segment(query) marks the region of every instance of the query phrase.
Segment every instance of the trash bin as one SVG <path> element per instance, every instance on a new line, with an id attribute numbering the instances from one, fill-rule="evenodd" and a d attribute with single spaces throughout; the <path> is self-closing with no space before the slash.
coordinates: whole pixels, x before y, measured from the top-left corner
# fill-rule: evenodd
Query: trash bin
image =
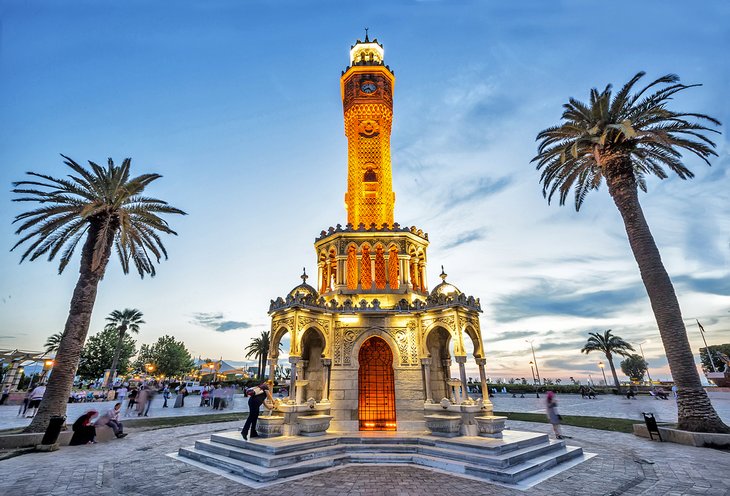
<path id="1" fill-rule="evenodd" d="M 65 423 L 66 416 L 57 416 L 53 415 L 50 420 L 41 442 L 42 445 L 52 445 L 57 443 L 61 430 Z"/>

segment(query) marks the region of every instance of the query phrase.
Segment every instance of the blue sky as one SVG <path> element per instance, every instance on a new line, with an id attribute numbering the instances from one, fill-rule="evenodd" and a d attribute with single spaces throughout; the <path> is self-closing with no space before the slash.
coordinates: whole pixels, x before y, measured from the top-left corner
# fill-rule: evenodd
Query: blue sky
<path id="1" fill-rule="evenodd" d="M 138 339 L 148 343 L 169 332 L 184 340 L 195 355 L 241 360 L 245 344 L 268 326 L 268 302 L 297 284 L 302 265 L 315 272 L 313 240 L 320 230 L 345 221 L 346 151 L 338 78 L 348 62 L 348 49 L 366 27 L 385 46 L 385 60 L 397 74 L 392 150 L 397 222 L 430 232 L 429 281 L 434 287 L 442 263 L 452 283 L 483 301 L 482 329 L 492 377 L 528 376 L 529 340 L 533 338 L 543 377 L 597 376 L 600 357 L 578 353 L 588 331 L 608 329 L 634 343 L 642 342 L 654 376 L 666 376 L 666 363 L 656 327 L 619 216 L 604 187 L 590 194 L 581 210 L 545 204 L 533 165 L 536 133 L 559 121 L 562 103 L 572 96 L 585 100 L 591 87 L 620 85 L 641 69 L 651 77 L 677 72 L 684 82 L 704 84 L 677 97 L 674 108 L 712 114 L 723 122 L 711 168 L 688 156 L 694 181 L 650 179 L 641 203 L 675 285 L 687 324 L 701 319 L 711 344 L 730 341 L 730 154 L 727 140 L 730 30 L 730 6 L 722 2 L 478 2 L 474 1 L 306 2 L 223 1 L 195 2 L 24 1 L 0 3 L 0 184 L 6 185 L 0 201 L 0 290 L 0 347 L 40 349 L 47 336 L 63 328 L 79 261 L 58 277 L 55 263 L 40 261 L 19 265 L 11 219 L 24 207 L 11 202 L 10 184 L 29 170 L 64 175 L 59 152 L 81 161 L 132 158 L 134 171 L 163 174 L 150 192 L 191 214 L 170 220 L 180 236 L 165 240 L 170 256 L 152 280 L 124 275 L 114 260 L 99 290 L 91 331 L 99 331 L 108 312 L 129 306 L 141 309 L 147 322 Z M 687 329 L 695 351 L 701 342 L 695 324 Z"/>

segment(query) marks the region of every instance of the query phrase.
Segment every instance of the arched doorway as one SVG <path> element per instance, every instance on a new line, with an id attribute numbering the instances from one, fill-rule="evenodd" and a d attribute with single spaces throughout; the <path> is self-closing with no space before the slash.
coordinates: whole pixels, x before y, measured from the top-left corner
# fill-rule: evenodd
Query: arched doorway
<path id="1" fill-rule="evenodd" d="M 358 375 L 359 395 L 359 430 L 396 430 L 395 391 L 394 385 L 393 354 L 389 346 L 381 337 L 371 337 L 364 342 L 359 351 L 358 359 L 359 367 Z"/>

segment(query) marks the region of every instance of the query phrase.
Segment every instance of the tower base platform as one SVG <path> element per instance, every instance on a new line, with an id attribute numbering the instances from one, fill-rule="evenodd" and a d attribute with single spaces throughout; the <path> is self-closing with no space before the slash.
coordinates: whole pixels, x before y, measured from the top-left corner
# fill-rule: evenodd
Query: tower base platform
<path id="1" fill-rule="evenodd" d="M 182 448 L 171 456 L 179 460 L 210 471 L 253 487 L 262 487 L 298 478 L 314 475 L 318 472 L 351 464 L 408 464 L 464 477 L 508 485 L 515 488 L 527 488 L 589 458 L 580 447 L 567 446 L 563 440 L 552 440 L 545 434 L 520 431 L 504 430 L 502 439 L 466 436 L 455 438 L 436 437 L 429 433 L 377 432 L 331 433 L 315 438 L 284 436 L 272 438 L 256 438 L 252 441 L 244 441 L 238 431 L 225 432 L 212 435 L 210 439 L 197 441 L 193 447 Z"/>

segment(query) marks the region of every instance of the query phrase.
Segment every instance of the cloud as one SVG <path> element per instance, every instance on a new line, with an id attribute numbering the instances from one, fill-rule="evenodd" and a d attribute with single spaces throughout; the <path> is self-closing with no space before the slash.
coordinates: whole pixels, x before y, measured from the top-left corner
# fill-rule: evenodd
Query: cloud
<path id="1" fill-rule="evenodd" d="M 531 337 L 535 337 L 535 331 L 525 330 L 523 331 L 508 331 L 501 333 L 494 337 L 486 340 L 493 343 L 494 342 Z"/>
<path id="2" fill-rule="evenodd" d="M 503 190 L 510 184 L 511 180 L 507 177 L 503 177 L 495 179 L 488 177 L 483 177 L 476 180 L 472 179 L 453 186 L 446 196 L 445 206 L 450 209 L 461 204 L 470 203 L 474 201 L 478 201 L 498 193 Z"/>
<path id="3" fill-rule="evenodd" d="M 221 313 L 205 313 L 199 312 L 192 315 L 193 319 L 190 323 L 212 329 L 218 332 L 226 332 L 238 329 L 247 329 L 253 327 L 253 325 L 247 322 L 224 320 L 224 315 Z"/>
<path id="4" fill-rule="evenodd" d="M 646 295 L 642 285 L 636 285 L 615 289 L 607 289 L 585 292 L 578 292 L 572 284 L 555 282 L 547 279 L 540 279 L 538 283 L 524 291 L 503 296 L 494 303 L 494 313 L 498 322 L 507 322 L 530 317 L 553 315 L 565 315 L 578 317 L 605 318 L 625 308 Z"/>
<path id="5" fill-rule="evenodd" d="M 8 335 L 0 335 L 0 340 L 14 339 L 18 336 Z"/>
<path id="6" fill-rule="evenodd" d="M 714 278 L 704 277 L 706 278 L 697 278 L 685 275 L 673 277 L 673 282 L 678 286 L 682 286 L 697 292 L 706 293 L 723 296 L 730 296 L 730 278 L 726 277 Z"/>
<path id="7" fill-rule="evenodd" d="M 484 230 L 470 230 L 462 233 L 456 236 L 454 240 L 444 245 L 444 249 L 449 249 L 453 248 L 475 241 L 481 240 L 485 238 L 485 234 Z"/>

